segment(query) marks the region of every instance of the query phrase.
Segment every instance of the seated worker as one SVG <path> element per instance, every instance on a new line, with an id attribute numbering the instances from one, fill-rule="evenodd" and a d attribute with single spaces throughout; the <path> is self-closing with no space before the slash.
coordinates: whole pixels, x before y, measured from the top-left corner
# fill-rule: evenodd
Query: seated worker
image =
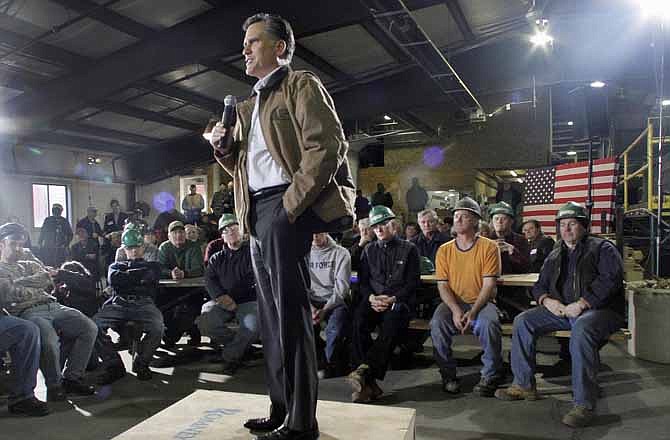
<path id="1" fill-rule="evenodd" d="M 18 318 L 0 313 L 0 354 L 9 351 L 11 358 L 11 378 L 9 384 L 8 408 L 10 413 L 19 415 L 34 416 L 44 416 L 50 413 L 47 404 L 37 399 L 33 393 L 36 386 L 40 355 L 40 334 L 39 329 L 34 323 Z"/>
<path id="2" fill-rule="evenodd" d="M 312 246 L 309 257 L 309 267 L 311 283 L 310 301 L 312 309 L 312 319 L 315 326 L 315 334 L 317 350 L 317 359 L 325 359 L 324 378 L 348 373 L 349 362 L 348 349 L 346 342 L 350 328 L 349 310 L 346 303 L 350 294 L 351 258 L 346 249 L 336 244 L 334 239 L 327 233 L 323 232 L 313 234 Z M 325 347 L 320 336 L 322 322 L 326 324 L 325 329 L 326 340 Z"/>
<path id="3" fill-rule="evenodd" d="M 491 206 L 489 210 L 491 218 L 491 225 L 493 230 L 486 237 L 497 242 L 501 254 L 502 268 L 502 274 L 512 274 L 527 273 L 529 268 L 529 247 L 528 242 L 522 234 L 515 233 L 512 229 L 514 222 L 514 211 L 510 205 L 505 202 L 500 202 Z"/>
<path id="4" fill-rule="evenodd" d="M 420 282 L 420 260 L 416 246 L 408 241 L 399 239 L 395 236 L 388 222 L 396 216 L 387 206 L 374 206 L 370 212 L 370 225 L 378 240 L 371 243 L 363 250 L 358 277 L 360 287 L 361 299 L 355 311 L 352 340 L 354 365 L 359 365 L 348 377 L 353 390 L 352 401 L 362 403 L 378 399 L 383 393 L 376 380 L 383 380 L 392 354 L 401 336 L 406 332 L 415 304 L 415 291 Z M 378 324 L 380 328 L 379 333 L 374 343 L 370 334 Z"/>
<path id="5" fill-rule="evenodd" d="M 78 310 L 85 314 L 87 317 L 92 318 L 98 311 L 100 303 L 98 299 L 96 288 L 96 281 L 88 270 L 80 263 L 76 261 L 69 261 L 64 263 L 53 278 L 56 286 L 55 295 L 58 301 L 64 305 Z"/>
<path id="6" fill-rule="evenodd" d="M 224 249 L 225 247 L 225 240 L 223 228 L 224 223 L 227 225 L 231 217 L 226 217 L 225 221 L 222 215 L 219 219 L 218 228 L 220 237 L 216 239 L 209 242 L 206 247 L 204 255 L 204 264 L 207 266 L 211 257 L 216 253 Z"/>
<path id="7" fill-rule="evenodd" d="M 588 235 L 589 220 L 586 207 L 574 202 L 568 202 L 559 209 L 556 216 L 562 242 L 546 259 L 539 278 L 532 291 L 539 306 L 517 316 L 514 321 L 512 342 L 511 365 L 514 378 L 512 387 L 496 391 L 496 397 L 502 400 L 536 400 L 537 394 L 534 374 L 536 362 L 535 356 L 537 339 L 544 334 L 559 330 L 571 330 L 569 345 L 572 362 L 572 382 L 574 406 L 562 419 L 563 423 L 574 428 L 588 426 L 593 418 L 599 391 L 597 380 L 600 362 L 599 349 L 624 323 L 623 315 L 624 307 L 623 264 L 622 259 L 614 245 L 606 240 Z"/>
<path id="8" fill-rule="evenodd" d="M 158 248 L 155 244 L 155 232 L 147 228 L 138 227 L 133 224 L 128 224 L 125 229 L 132 228 L 142 231 L 144 243 L 144 253 L 143 260 L 149 262 L 159 262 L 158 252 Z M 122 242 L 120 247 L 116 250 L 115 261 L 117 262 L 129 260 L 128 259 Z"/>
<path id="9" fill-rule="evenodd" d="M 484 351 L 482 358 L 483 366 L 479 383 L 473 389 L 474 393 L 486 397 L 492 397 L 499 383 L 504 379 L 502 355 L 502 333 L 497 308 L 493 302 L 496 290 L 496 279 L 500 275 L 501 265 L 500 253 L 495 242 L 477 234 L 481 212 L 479 205 L 472 199 L 465 197 L 456 203 L 454 210 L 454 223 L 452 228 L 456 234 L 455 239 L 441 246 L 436 254 L 436 277 L 438 281 L 438 289 L 442 302 L 436 310 L 430 324 L 435 357 L 442 377 L 442 390 L 453 394 L 460 393 L 460 385 L 457 377 L 456 362 L 451 348 L 453 337 L 471 330 L 478 339 Z"/>
<path id="10" fill-rule="evenodd" d="M 66 394 L 90 395 L 94 393 L 94 388 L 83 381 L 85 368 L 91 355 L 97 333 L 97 328 L 94 323 L 79 311 L 59 304 L 49 293 L 53 288 L 52 276 L 56 276 L 58 271 L 54 269 L 47 271 L 44 267 L 33 261 L 19 261 L 19 253 L 24 241 L 25 228 L 18 223 L 8 223 L 0 226 L 0 306 L 14 316 L 33 322 L 39 327 L 41 343 L 40 365 L 47 388 L 47 400 L 52 401 L 61 401 L 66 399 Z M 65 359 L 61 361 L 61 351 Z"/>
<path id="11" fill-rule="evenodd" d="M 529 256 L 529 272 L 535 273 L 539 273 L 543 263 L 546 258 L 553 249 L 555 242 L 551 237 L 546 236 L 542 233 L 540 221 L 532 219 L 525 221 L 522 225 L 522 231 L 528 242 L 530 247 Z"/>
<path id="12" fill-rule="evenodd" d="M 256 299 L 256 284 L 253 272 L 249 243 L 242 238 L 238 222 L 233 214 L 225 213 L 221 216 L 219 224 L 226 246 L 220 251 L 215 253 L 211 258 L 205 274 L 206 288 L 212 300 L 203 305 L 201 315 L 197 321 L 201 334 L 210 337 L 216 346 L 224 345 L 221 355 L 223 363 L 223 373 L 232 376 L 241 365 L 244 354 L 259 337 L 257 304 Z M 225 325 L 236 317 L 240 328 L 235 334 Z"/>
<path id="13" fill-rule="evenodd" d="M 502 265 L 502 274 L 512 274 L 527 273 L 529 269 L 529 243 L 523 235 L 513 232 L 512 227 L 514 223 L 514 211 L 510 205 L 502 201 L 491 206 L 489 210 L 491 221 L 492 230 L 486 237 L 495 241 L 500 250 Z M 519 313 L 529 308 L 531 298 L 526 288 L 505 286 L 498 288 L 497 303 L 503 313 L 504 320 L 510 320 Z"/>
<path id="14" fill-rule="evenodd" d="M 86 228 L 82 227 L 78 227 L 76 230 L 77 242 L 71 246 L 71 253 L 72 259 L 81 263 L 93 276 L 97 281 L 100 277 L 100 272 L 98 266 L 98 259 L 100 251 L 100 246 L 97 239 L 91 238 Z"/>
<path id="15" fill-rule="evenodd" d="M 419 212 L 417 216 L 418 222 L 421 232 L 411 241 L 417 246 L 420 256 L 429 258 L 432 263 L 435 264 L 435 256 L 439 247 L 451 239 L 450 235 L 441 233 L 438 228 L 438 217 L 436 211 L 428 209 Z"/>
<path id="16" fill-rule="evenodd" d="M 101 310 L 95 315 L 94 320 L 100 330 L 100 336 L 96 345 L 97 352 L 102 360 L 105 372 L 99 379 L 99 384 L 108 384 L 123 377 L 126 371 L 121 358 L 114 348 L 106 331 L 110 328 L 119 328 L 129 321 L 133 321 L 142 325 L 144 334 L 133 359 L 132 370 L 139 380 L 150 380 L 152 376 L 149 366 L 154 352 L 160 345 L 163 333 L 163 316 L 154 303 L 158 290 L 158 284 L 160 277 L 160 265 L 155 262 L 148 262 L 143 259 L 145 245 L 142 234 L 138 229 L 127 228 L 122 235 L 122 242 L 128 257 L 127 261 L 113 263 L 108 269 L 108 282 L 113 291 L 112 297 L 106 301 Z"/>
<path id="17" fill-rule="evenodd" d="M 173 221 L 168 228 L 168 241 L 162 243 L 159 248 L 159 260 L 162 270 L 162 277 L 177 280 L 188 278 L 200 277 L 204 273 L 202 252 L 199 245 L 193 241 L 187 240 L 184 224 L 180 221 Z"/>
<path id="18" fill-rule="evenodd" d="M 165 334 L 166 342 L 170 345 L 177 342 L 183 333 L 188 330 L 191 337 L 190 343 L 196 345 L 200 343 L 200 333 L 194 321 L 200 314 L 205 292 L 203 288 L 172 288 L 158 299 L 157 305 L 163 311 L 166 330 Z M 161 267 L 161 277 L 177 280 L 204 276 L 204 266 L 201 248 L 197 243 L 187 240 L 183 221 L 173 221 L 168 227 L 168 241 L 163 242 L 159 248 L 159 260 Z M 176 304 L 170 304 L 181 296 L 185 296 L 183 300 Z"/>
<path id="19" fill-rule="evenodd" d="M 357 271 L 359 270 L 360 261 L 363 251 L 367 245 L 376 239 L 375 233 L 370 226 L 370 221 L 367 217 L 358 220 L 358 226 L 360 233 L 358 240 L 348 249 L 351 256 L 351 260 L 352 270 Z"/>

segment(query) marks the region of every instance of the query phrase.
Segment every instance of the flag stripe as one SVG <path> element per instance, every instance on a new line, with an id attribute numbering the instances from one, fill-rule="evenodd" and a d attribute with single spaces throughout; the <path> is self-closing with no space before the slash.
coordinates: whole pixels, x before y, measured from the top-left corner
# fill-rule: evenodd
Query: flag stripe
<path id="1" fill-rule="evenodd" d="M 555 217 L 558 210 L 561 206 L 570 201 L 585 204 L 588 190 L 588 161 L 528 170 L 524 195 L 523 220 L 536 219 L 551 235 L 555 235 Z M 612 157 L 595 161 L 592 168 L 591 191 L 591 198 L 593 203 L 591 229 L 594 233 L 600 231 L 601 216 L 605 214 L 605 221 L 611 225 L 615 198 L 617 163 Z"/>

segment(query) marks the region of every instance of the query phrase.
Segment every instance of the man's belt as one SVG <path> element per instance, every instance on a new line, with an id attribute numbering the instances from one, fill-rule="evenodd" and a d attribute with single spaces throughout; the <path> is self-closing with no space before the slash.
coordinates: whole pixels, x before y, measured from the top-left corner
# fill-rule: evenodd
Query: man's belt
<path id="1" fill-rule="evenodd" d="M 283 184 L 264 188 L 250 193 L 250 198 L 254 201 L 256 201 L 264 199 L 277 194 L 285 192 L 289 185 L 290 184 Z"/>

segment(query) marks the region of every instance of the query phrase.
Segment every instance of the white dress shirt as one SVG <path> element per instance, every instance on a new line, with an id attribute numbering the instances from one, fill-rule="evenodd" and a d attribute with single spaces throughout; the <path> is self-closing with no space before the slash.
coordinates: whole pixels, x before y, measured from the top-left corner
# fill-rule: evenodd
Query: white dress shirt
<path id="1" fill-rule="evenodd" d="M 260 90 L 265 87 L 270 77 L 282 67 L 280 66 L 261 79 L 254 85 L 253 89 L 257 96 L 255 106 L 252 114 L 251 125 L 249 134 L 247 163 L 248 181 L 249 190 L 253 192 L 261 189 L 279 185 L 292 183 L 290 178 L 280 164 L 275 161 L 268 150 L 259 119 Z"/>

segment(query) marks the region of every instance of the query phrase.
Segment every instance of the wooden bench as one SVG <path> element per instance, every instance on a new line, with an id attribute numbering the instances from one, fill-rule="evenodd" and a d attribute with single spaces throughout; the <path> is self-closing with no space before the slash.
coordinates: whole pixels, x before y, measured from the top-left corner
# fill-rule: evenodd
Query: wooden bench
<path id="1" fill-rule="evenodd" d="M 430 321 L 423 319 L 412 319 L 409 324 L 409 329 L 416 330 L 430 330 Z M 611 335 L 609 339 L 613 341 L 623 341 L 630 338 L 630 331 L 625 328 Z M 568 330 L 560 330 L 548 333 L 545 336 L 560 338 L 570 338 L 572 332 Z M 513 325 L 510 323 L 501 324 L 503 336 L 511 337 Z"/>

